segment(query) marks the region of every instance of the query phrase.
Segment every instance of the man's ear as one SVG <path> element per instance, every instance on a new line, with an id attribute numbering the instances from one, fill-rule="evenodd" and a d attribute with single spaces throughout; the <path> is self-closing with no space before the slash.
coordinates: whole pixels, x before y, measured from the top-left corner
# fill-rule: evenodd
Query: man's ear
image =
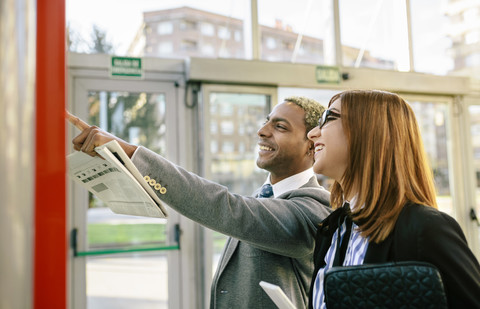
<path id="1" fill-rule="evenodd" d="M 310 141 L 309 139 L 309 145 L 307 153 L 309 155 L 313 155 L 314 153 L 314 145 L 313 141 Z"/>

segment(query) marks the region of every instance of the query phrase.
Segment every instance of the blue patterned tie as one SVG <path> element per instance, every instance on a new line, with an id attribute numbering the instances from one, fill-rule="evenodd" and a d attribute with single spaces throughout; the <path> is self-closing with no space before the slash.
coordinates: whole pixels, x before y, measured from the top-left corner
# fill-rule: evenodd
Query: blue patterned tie
<path id="1" fill-rule="evenodd" d="M 258 196 L 260 198 L 271 198 L 269 197 L 273 196 L 273 189 L 271 185 L 269 184 L 264 184 L 262 187 Z"/>

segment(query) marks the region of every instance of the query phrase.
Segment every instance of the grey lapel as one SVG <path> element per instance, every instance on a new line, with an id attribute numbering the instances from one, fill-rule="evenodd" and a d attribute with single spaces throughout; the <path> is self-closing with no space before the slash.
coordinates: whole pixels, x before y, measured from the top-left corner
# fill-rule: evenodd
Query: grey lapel
<path id="1" fill-rule="evenodd" d="M 226 266 L 233 255 L 238 245 L 239 241 L 238 239 L 230 237 L 228 237 L 223 254 L 222 253 L 222 258 L 219 265 L 218 273 L 222 273 L 224 271 L 225 267 Z"/>

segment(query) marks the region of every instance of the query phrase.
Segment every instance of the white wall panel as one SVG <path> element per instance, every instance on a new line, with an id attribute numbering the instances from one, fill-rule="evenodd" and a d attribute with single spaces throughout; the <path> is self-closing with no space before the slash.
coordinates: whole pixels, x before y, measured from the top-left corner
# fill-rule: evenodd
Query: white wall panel
<path id="1" fill-rule="evenodd" d="M 0 215 L 0 308 L 4 309 L 17 308 L 32 308 L 33 250 L 34 150 L 35 143 L 33 134 L 35 106 L 34 102 L 35 64 L 35 0 L 0 0 L 0 150 L 0 196 L 1 200 Z"/>

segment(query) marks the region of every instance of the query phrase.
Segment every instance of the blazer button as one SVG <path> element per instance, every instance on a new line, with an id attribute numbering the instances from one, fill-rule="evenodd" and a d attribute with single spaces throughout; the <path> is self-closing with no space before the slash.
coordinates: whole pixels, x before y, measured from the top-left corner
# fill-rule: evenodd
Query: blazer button
<path id="1" fill-rule="evenodd" d="M 162 187 L 159 191 L 160 193 L 164 195 L 165 193 L 166 195 L 167 189 L 164 187 Z"/>
<path id="2" fill-rule="evenodd" d="M 150 179 L 149 183 L 152 187 L 153 186 L 156 184 L 156 180 L 154 179 Z"/>
<path id="3" fill-rule="evenodd" d="M 150 178 L 148 175 L 145 175 L 144 177 L 145 181 L 149 182 Z"/>
<path id="4" fill-rule="evenodd" d="M 157 182 L 154 186 L 155 191 L 156 190 L 160 190 L 161 189 L 161 185 L 158 183 Z"/>

